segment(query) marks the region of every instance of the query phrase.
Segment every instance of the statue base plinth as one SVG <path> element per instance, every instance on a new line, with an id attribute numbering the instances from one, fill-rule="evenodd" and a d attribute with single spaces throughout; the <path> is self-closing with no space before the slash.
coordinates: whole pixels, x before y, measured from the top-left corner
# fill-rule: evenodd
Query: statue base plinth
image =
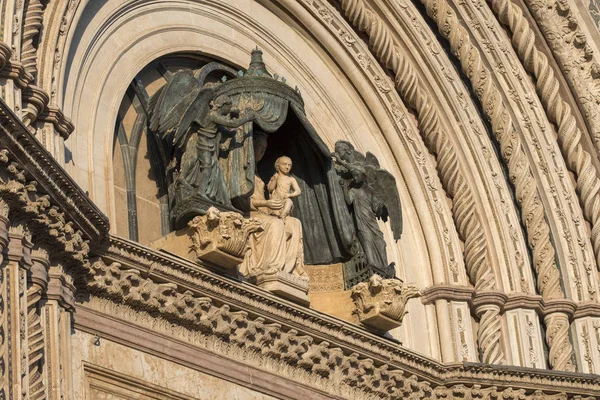
<path id="1" fill-rule="evenodd" d="M 286 299 L 301 305 L 307 306 L 311 303 L 307 294 L 308 290 L 308 279 L 299 277 L 285 272 L 278 272 L 273 274 L 260 274 L 253 279 L 255 284 L 261 288 Z"/>

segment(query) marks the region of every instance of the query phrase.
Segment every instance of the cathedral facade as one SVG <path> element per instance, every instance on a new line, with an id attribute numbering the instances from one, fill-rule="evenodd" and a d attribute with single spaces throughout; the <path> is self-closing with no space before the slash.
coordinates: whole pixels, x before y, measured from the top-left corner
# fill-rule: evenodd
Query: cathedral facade
<path id="1" fill-rule="evenodd" d="M 600 3 L 594 0 L 19 0 L 0 1 L 0 399 L 592 399 L 600 396 Z"/>

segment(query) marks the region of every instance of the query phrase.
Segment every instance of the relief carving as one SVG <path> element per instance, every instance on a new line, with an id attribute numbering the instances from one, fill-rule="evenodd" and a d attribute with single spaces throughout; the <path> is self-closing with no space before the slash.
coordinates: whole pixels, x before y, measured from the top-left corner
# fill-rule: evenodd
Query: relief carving
<path id="1" fill-rule="evenodd" d="M 436 157 L 436 167 L 442 183 L 449 196 L 453 198 L 452 212 L 459 236 L 465 241 L 464 251 L 465 265 L 472 283 L 480 290 L 494 290 L 496 286 L 494 274 L 488 255 L 487 242 L 484 234 L 483 225 L 469 185 L 460 166 L 453 143 L 441 125 L 437 109 L 428 92 L 420 81 L 410 61 L 405 58 L 402 51 L 394 45 L 391 33 L 380 18 L 366 8 L 364 0 L 341 0 L 339 3 L 343 12 L 353 26 L 367 35 L 374 55 L 383 64 L 393 71 L 395 87 L 402 98 L 417 114 L 423 139 L 428 148 Z M 486 340 L 477 339 L 484 363 L 501 364 L 506 360 L 501 346 L 500 317 L 497 313 L 490 313 L 483 316 L 480 322 L 482 331 L 486 331 Z"/>
<path id="2" fill-rule="evenodd" d="M 421 0 L 425 7 L 429 16 L 434 20 L 440 33 L 449 43 L 451 51 L 459 60 L 463 71 L 472 83 L 475 93 L 481 102 L 484 113 L 492 125 L 492 131 L 500 145 L 501 154 L 508 167 L 509 177 L 515 186 L 516 200 L 521 206 L 529 244 L 533 252 L 533 264 L 538 276 L 538 289 L 545 299 L 565 298 L 560 285 L 560 273 L 556 264 L 554 248 L 550 240 L 550 228 L 545 219 L 545 213 L 540 193 L 519 134 L 516 130 L 509 112 L 502 99 L 501 92 L 493 81 L 490 72 L 483 62 L 481 54 L 471 41 L 469 34 L 461 24 L 455 12 L 445 0 Z M 560 330 L 561 334 L 546 336 L 550 352 L 558 355 L 550 358 L 551 368 L 561 370 L 573 370 L 573 364 L 569 362 L 573 353 L 573 349 L 567 334 L 569 327 L 558 322 L 560 318 L 546 318 L 546 322 L 553 325 L 548 327 L 548 331 Z"/>
<path id="3" fill-rule="evenodd" d="M 406 308 L 408 300 L 420 296 L 418 289 L 413 285 L 405 285 L 401 280 L 395 279 L 384 279 L 378 275 L 372 275 L 368 282 L 362 282 L 353 287 L 351 296 L 356 307 L 354 313 L 358 315 L 360 322 L 379 331 L 388 331 L 400 326 L 403 318 L 407 311 Z"/>
<path id="4" fill-rule="evenodd" d="M 225 268 L 233 268 L 242 262 L 248 249 L 248 240 L 250 235 L 256 232 L 261 232 L 263 228 L 260 221 L 255 218 L 244 218 L 241 214 L 234 212 L 221 212 L 214 207 L 210 207 L 205 216 L 196 216 L 187 224 L 191 229 L 192 249 L 199 259 Z"/>

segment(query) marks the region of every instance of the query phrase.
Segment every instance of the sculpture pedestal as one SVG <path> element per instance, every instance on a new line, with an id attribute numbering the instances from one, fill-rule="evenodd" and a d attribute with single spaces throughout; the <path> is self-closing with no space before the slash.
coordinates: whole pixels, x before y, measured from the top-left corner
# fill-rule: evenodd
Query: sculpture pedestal
<path id="1" fill-rule="evenodd" d="M 272 274 L 261 274 L 252 279 L 256 285 L 278 296 L 302 305 L 308 306 L 310 303 L 307 293 L 308 293 L 308 278 L 302 278 L 282 271 Z"/>

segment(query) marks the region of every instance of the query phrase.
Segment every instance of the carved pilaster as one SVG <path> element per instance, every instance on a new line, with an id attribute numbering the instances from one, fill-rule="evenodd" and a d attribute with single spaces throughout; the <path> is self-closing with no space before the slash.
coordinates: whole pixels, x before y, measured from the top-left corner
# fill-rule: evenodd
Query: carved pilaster
<path id="1" fill-rule="evenodd" d="M 27 273 L 31 266 L 30 256 L 31 248 L 30 236 L 22 224 L 9 227 L 9 240 L 6 261 L 3 265 L 2 271 L 4 282 L 4 303 L 6 315 L 6 329 L 5 344 L 7 365 L 6 372 L 7 394 L 9 398 L 19 398 L 28 396 L 28 350 L 27 345 L 28 341 L 27 306 Z"/>
<path id="2" fill-rule="evenodd" d="M 7 277 L 5 271 L 5 261 L 3 256 L 4 250 L 8 244 L 8 228 L 9 224 L 8 215 L 9 209 L 6 203 L 0 199 L 0 256 L 1 264 L 0 271 L 0 398 L 5 399 L 8 397 L 9 384 L 7 370 L 8 370 L 7 333 L 8 328 L 7 311 L 8 302 L 7 299 L 8 293 L 6 281 Z"/>
<path id="3" fill-rule="evenodd" d="M 66 273 L 61 265 L 52 265 L 49 270 L 49 280 L 46 298 L 41 314 L 45 326 L 46 334 L 45 350 L 46 354 L 45 372 L 46 376 L 48 398 L 52 400 L 60 400 L 64 398 L 72 398 L 71 365 L 71 348 L 72 312 L 74 308 L 74 298 L 75 288 L 72 278 Z"/>
<path id="4" fill-rule="evenodd" d="M 535 310 L 517 309 L 504 312 L 504 318 L 510 343 L 511 357 L 511 364 L 521 366 L 535 368 L 544 368 L 546 365 L 544 354 L 543 344 L 541 341 L 541 330 L 538 316 Z"/>

